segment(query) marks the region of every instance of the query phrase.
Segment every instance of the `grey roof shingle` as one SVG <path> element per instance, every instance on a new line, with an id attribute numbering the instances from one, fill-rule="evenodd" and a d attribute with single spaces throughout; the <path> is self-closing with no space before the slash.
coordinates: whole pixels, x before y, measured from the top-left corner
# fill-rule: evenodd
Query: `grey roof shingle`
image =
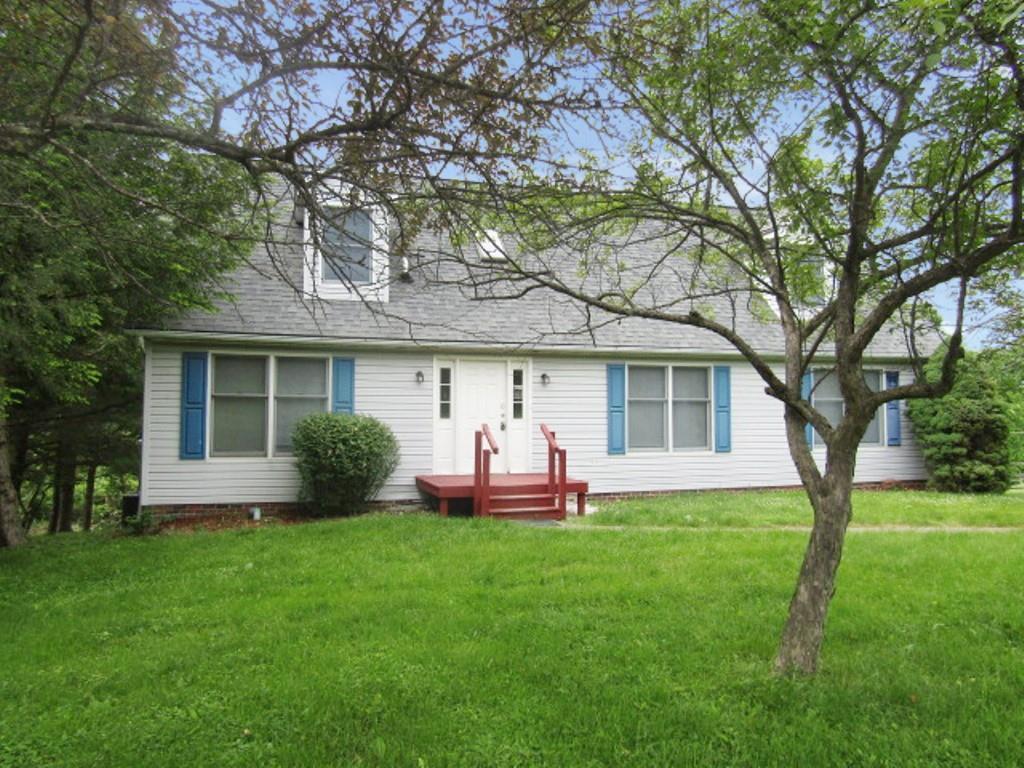
<path id="1" fill-rule="evenodd" d="M 265 248 L 257 248 L 250 265 L 239 268 L 223 282 L 234 301 L 219 303 L 217 313 L 194 311 L 165 322 L 159 330 L 201 333 L 304 337 L 370 342 L 397 342 L 478 348 L 497 345 L 535 349 L 585 349 L 677 352 L 683 354 L 737 354 L 729 342 L 709 331 L 658 320 L 616 317 L 600 311 L 588 311 L 583 305 L 546 289 L 533 290 L 515 299 L 494 299 L 489 289 L 475 290 L 453 284 L 461 276 L 460 267 L 443 257 L 454 250 L 448 239 L 430 231 L 419 235 L 409 255 L 414 265 L 406 279 L 395 279 L 401 268 L 400 258 L 392 256 L 389 302 L 375 305 L 357 301 L 305 301 L 293 286 L 303 286 L 302 226 L 287 218 L 281 222 L 277 236 L 287 243 L 278 247 L 274 262 Z M 767 355 L 784 355 L 784 342 L 778 323 L 748 307 L 745 299 L 734 305 L 728 296 L 709 296 L 695 302 L 718 321 L 730 324 L 758 351 Z M 663 255 L 669 245 L 648 227 L 639 233 L 623 238 L 614 249 L 615 261 L 642 266 Z M 677 269 L 663 271 L 648 291 L 647 298 L 664 304 L 682 299 L 687 310 L 687 276 Z M 895 327 L 883 330 L 869 347 L 869 357 L 893 359 L 909 357 L 903 331 Z M 579 283 L 593 289 L 595 282 L 620 279 L 607 266 L 579 277 Z M 575 255 L 562 253 L 563 263 L 577 270 Z M 283 271 L 287 281 L 274 274 Z"/>

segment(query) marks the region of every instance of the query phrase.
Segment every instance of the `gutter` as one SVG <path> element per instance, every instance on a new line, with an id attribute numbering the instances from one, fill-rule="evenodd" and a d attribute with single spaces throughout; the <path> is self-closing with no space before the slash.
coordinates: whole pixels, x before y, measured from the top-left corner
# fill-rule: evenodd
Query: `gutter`
<path id="1" fill-rule="evenodd" d="M 717 361 L 747 361 L 738 351 L 709 350 L 700 348 L 651 348 L 635 346 L 602 347 L 565 344 L 530 345 L 513 342 L 491 341 L 460 341 L 397 339 L 374 339 L 334 336 L 314 336 L 233 332 L 168 330 L 147 329 L 129 329 L 128 334 L 138 336 L 143 343 L 147 340 L 192 345 L 215 343 L 227 345 L 244 346 L 255 344 L 272 347 L 347 348 L 388 351 L 411 351 L 449 354 L 456 352 L 493 356 L 497 350 L 507 353 L 527 354 L 538 357 L 582 357 L 695 359 Z M 865 361 L 908 364 L 911 359 L 907 356 L 865 356 Z M 768 362 L 785 362 L 785 353 L 763 353 L 762 358 Z M 834 355 L 822 354 L 814 359 L 821 361 L 834 360 Z"/>

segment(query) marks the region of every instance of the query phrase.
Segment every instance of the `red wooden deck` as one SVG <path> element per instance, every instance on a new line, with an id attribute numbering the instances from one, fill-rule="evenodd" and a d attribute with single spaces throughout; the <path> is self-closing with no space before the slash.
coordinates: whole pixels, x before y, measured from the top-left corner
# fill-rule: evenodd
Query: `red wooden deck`
<path id="1" fill-rule="evenodd" d="M 431 474 L 416 476 L 416 484 L 420 491 L 439 500 L 440 515 L 447 516 L 449 499 L 472 499 L 474 495 L 474 474 Z M 548 483 L 549 477 L 547 473 L 512 473 L 502 474 L 496 473 L 490 476 L 490 488 L 497 494 L 508 497 L 517 496 L 527 496 L 546 493 L 549 489 Z M 577 495 L 577 515 L 585 514 L 586 496 L 589 490 L 589 484 L 585 481 L 566 478 L 566 493 Z"/>

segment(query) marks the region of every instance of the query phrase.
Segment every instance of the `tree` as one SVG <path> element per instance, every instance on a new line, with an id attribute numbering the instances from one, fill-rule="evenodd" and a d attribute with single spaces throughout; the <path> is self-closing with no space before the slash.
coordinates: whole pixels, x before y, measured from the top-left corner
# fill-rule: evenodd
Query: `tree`
<path id="1" fill-rule="evenodd" d="M 887 4 L 683 0 L 655 5 L 632 4 L 596 25 L 589 42 L 608 105 L 621 107 L 603 118 L 593 150 L 577 175 L 535 173 L 513 190 L 469 192 L 449 212 L 452 227 L 466 233 L 492 227 L 516 233 L 503 263 L 481 263 L 469 248 L 435 256 L 460 268 L 454 280 L 479 297 L 500 300 L 543 288 L 566 297 L 590 326 L 626 317 L 642 317 L 705 330 L 730 343 L 762 377 L 768 395 L 783 403 L 788 447 L 814 512 L 813 525 L 776 658 L 778 671 L 815 672 L 852 508 L 852 486 L 859 442 L 874 414 L 889 401 L 936 397 L 950 390 L 961 351 L 964 308 L 977 282 L 1019 270 L 1024 240 L 1024 67 L 1019 3 L 910 0 Z M 917 369 L 916 380 L 877 392 L 865 381 L 862 361 L 882 332 L 899 332 Z M 956 287 L 958 315 L 936 375 L 927 376 L 923 365 L 937 338 L 928 292 L 948 283 Z M 801 386 L 813 367 L 833 368 L 843 400 L 842 416 L 830 421 Z M 779 370 L 727 307 L 746 304 L 781 336 L 786 358 Z M 623 243 L 656 237 L 671 244 L 649 258 L 616 256 Z M 804 437 L 810 424 L 825 444 L 826 464 L 819 467 Z"/>
<path id="2" fill-rule="evenodd" d="M 431 211 L 420 195 L 424 188 L 442 189 L 447 174 L 495 179 L 517 167 L 540 140 L 535 129 L 567 95 L 559 88 L 556 55 L 587 3 L 544 8 L 523 0 L 464 0 L 452 4 L 365 0 L 283 0 L 177 3 L 166 0 L 13 0 L 0 10 L 0 203 L 4 259 L 0 298 L 0 546 L 21 543 L 5 413 L 31 390 L 55 402 L 80 402 L 101 374 L 97 364 L 79 351 L 98 341 L 97 329 L 122 327 L 129 315 L 119 303 L 136 291 L 162 312 L 206 304 L 216 292 L 215 277 L 254 245 L 252 226 L 262 224 L 266 249 L 277 253 L 269 228 L 275 182 L 283 176 L 305 208 L 315 210 L 342 185 L 354 195 L 373 195 L 393 208 L 391 191 L 411 191 L 398 222 L 403 241 Z"/>
<path id="3" fill-rule="evenodd" d="M 929 471 L 931 485 L 939 490 L 951 492 L 1003 493 L 1013 482 L 1013 467 L 1009 449 L 1010 429 L 1009 404 L 997 387 L 996 381 L 990 374 L 985 359 L 975 353 L 970 353 L 958 362 L 956 379 L 952 388 L 943 397 L 912 402 L 908 410 Z"/>

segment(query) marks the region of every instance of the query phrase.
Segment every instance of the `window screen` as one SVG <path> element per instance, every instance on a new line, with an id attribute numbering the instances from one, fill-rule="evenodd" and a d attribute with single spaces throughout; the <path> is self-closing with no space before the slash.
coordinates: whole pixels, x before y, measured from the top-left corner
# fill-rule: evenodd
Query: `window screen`
<path id="1" fill-rule="evenodd" d="M 261 456 L 266 454 L 267 406 L 267 358 L 252 356 L 215 356 L 213 360 L 212 414 L 211 418 L 212 426 L 211 454 L 215 456 Z"/>
<path id="2" fill-rule="evenodd" d="M 672 372 L 672 440 L 674 449 L 709 448 L 709 434 L 710 404 L 708 368 L 673 367 Z"/>
<path id="3" fill-rule="evenodd" d="M 666 387 L 666 369 L 662 367 L 630 366 L 628 370 L 628 448 L 633 449 L 666 449 L 666 412 L 667 408 Z"/>
<path id="4" fill-rule="evenodd" d="M 355 284 L 367 284 L 372 282 L 372 216 L 368 210 L 352 210 L 338 215 L 325 223 L 322 239 L 322 275 L 324 282 L 339 282 Z"/>
<path id="5" fill-rule="evenodd" d="M 302 418 L 313 413 L 326 412 L 328 406 L 327 383 L 327 360 L 322 358 L 301 358 L 279 357 L 276 361 L 274 453 L 291 453 L 292 437 L 295 426 Z"/>
<path id="6" fill-rule="evenodd" d="M 834 371 L 824 369 L 814 370 L 814 384 L 812 398 L 812 403 L 829 421 L 834 427 L 841 421 L 845 411 L 845 406 Z M 862 438 L 861 443 L 881 443 L 880 408 L 874 415 Z M 879 391 L 881 383 L 881 371 L 867 369 L 864 373 L 864 379 L 871 391 Z M 815 431 L 816 440 L 823 443 L 819 434 Z"/>

